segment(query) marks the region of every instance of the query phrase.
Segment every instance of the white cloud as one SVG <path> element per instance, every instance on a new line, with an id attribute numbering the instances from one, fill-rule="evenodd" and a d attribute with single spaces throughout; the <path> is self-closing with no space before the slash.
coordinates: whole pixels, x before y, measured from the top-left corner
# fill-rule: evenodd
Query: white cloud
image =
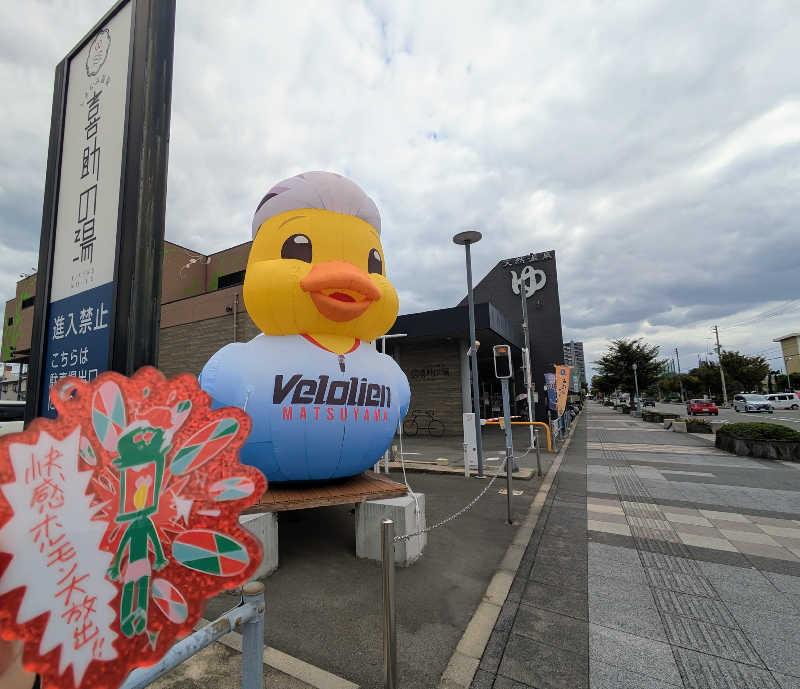
<path id="1" fill-rule="evenodd" d="M 167 221 L 167 238 L 201 251 L 216 251 L 248 239 L 253 208 L 272 183 L 303 170 L 330 169 L 349 175 L 373 196 L 382 212 L 388 269 L 406 312 L 454 305 L 464 293 L 463 253 L 449 239 L 458 230 L 476 226 L 486 237 L 473 251 L 477 279 L 501 257 L 556 248 L 565 334 L 587 341 L 587 356 L 610 337 L 643 334 L 655 342 L 702 350 L 710 323 L 741 320 L 787 298 L 796 276 L 800 125 L 800 76 L 794 68 L 800 9 L 792 2 L 684 5 L 655 0 L 599 6 L 591 3 L 369 2 L 218 3 L 182 0 L 177 9 Z M 106 9 L 109 1 L 31 2 L 0 8 L 0 82 L 10 95 L 0 110 L 0 197 L 1 295 L 11 298 L 19 264 L 30 264 L 38 242 L 54 66 Z M 772 333 L 751 326 L 735 328 L 743 349 L 769 345 Z M 782 330 L 796 329 L 788 316 L 765 322 Z"/>

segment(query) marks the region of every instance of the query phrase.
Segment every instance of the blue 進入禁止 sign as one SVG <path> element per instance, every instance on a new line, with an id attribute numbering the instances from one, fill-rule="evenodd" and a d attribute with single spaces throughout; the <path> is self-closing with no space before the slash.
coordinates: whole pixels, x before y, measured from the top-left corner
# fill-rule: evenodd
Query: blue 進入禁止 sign
<path id="1" fill-rule="evenodd" d="M 61 379 L 69 376 L 89 381 L 108 368 L 110 336 L 110 315 L 114 284 L 110 283 L 70 296 L 50 304 L 43 375 L 44 393 L 41 402 L 40 416 L 55 417 L 55 410 L 49 399 L 49 390 Z"/>

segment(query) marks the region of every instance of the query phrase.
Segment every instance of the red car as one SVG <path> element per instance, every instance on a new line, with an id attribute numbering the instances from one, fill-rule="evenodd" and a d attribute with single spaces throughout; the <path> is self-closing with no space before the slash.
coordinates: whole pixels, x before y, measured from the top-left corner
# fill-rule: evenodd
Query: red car
<path id="1" fill-rule="evenodd" d="M 687 402 L 687 415 L 689 416 L 701 414 L 718 415 L 719 411 L 718 407 L 710 400 L 706 399 L 692 399 Z"/>

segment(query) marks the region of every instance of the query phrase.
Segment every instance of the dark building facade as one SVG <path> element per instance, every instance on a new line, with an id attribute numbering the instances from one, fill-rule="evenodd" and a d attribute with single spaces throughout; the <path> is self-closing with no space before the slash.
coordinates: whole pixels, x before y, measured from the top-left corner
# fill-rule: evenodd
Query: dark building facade
<path id="1" fill-rule="evenodd" d="M 554 372 L 554 365 L 563 363 L 563 344 L 555 251 L 548 251 L 500 261 L 474 288 L 476 327 L 476 339 L 481 343 L 478 350 L 479 386 L 481 416 L 487 418 L 501 415 L 501 387 L 493 372 L 492 347 L 497 344 L 511 345 L 515 375 L 511 382 L 512 411 L 527 415 L 522 358 L 523 346 L 521 280 L 527 311 L 531 346 L 532 380 L 534 384 L 536 420 L 545 421 L 547 416 L 544 372 Z M 399 316 L 390 333 L 398 338 L 387 340 L 387 351 L 394 356 L 409 378 L 411 390 L 411 410 L 431 410 L 444 422 L 447 434 L 463 434 L 462 413 L 472 411 L 471 374 L 468 356 L 469 340 L 467 297 L 456 307 Z"/>
<path id="2" fill-rule="evenodd" d="M 475 302 L 489 301 L 510 320 L 518 324 L 522 322 L 522 307 L 518 281 L 522 279 L 526 293 L 526 301 L 531 348 L 532 378 L 538 398 L 535 415 L 537 420 L 546 420 L 547 414 L 544 373 L 554 371 L 554 365 L 563 364 L 563 342 L 555 251 L 551 250 L 502 260 L 474 287 Z M 520 390 L 524 390 L 520 369 L 515 380 Z"/>

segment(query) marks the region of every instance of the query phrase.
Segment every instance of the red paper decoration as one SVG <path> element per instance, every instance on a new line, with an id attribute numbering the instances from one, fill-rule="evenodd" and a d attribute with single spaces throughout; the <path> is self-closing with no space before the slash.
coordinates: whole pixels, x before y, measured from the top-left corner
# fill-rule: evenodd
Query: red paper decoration
<path id="1" fill-rule="evenodd" d="M 42 674 L 43 687 L 116 689 L 133 668 L 156 663 L 177 639 L 190 633 L 201 615 L 208 598 L 246 582 L 261 561 L 260 543 L 239 525 L 238 514 L 265 493 L 266 480 L 258 470 L 238 463 L 238 451 L 250 432 L 250 418 L 238 408 L 210 409 L 211 399 L 188 373 L 168 380 L 155 368 L 145 367 L 130 378 L 109 371 L 90 383 L 66 378 L 51 390 L 51 400 L 59 413 L 55 420 L 37 418 L 26 431 L 0 437 L 0 632 L 5 639 L 24 639 L 24 669 Z"/>

